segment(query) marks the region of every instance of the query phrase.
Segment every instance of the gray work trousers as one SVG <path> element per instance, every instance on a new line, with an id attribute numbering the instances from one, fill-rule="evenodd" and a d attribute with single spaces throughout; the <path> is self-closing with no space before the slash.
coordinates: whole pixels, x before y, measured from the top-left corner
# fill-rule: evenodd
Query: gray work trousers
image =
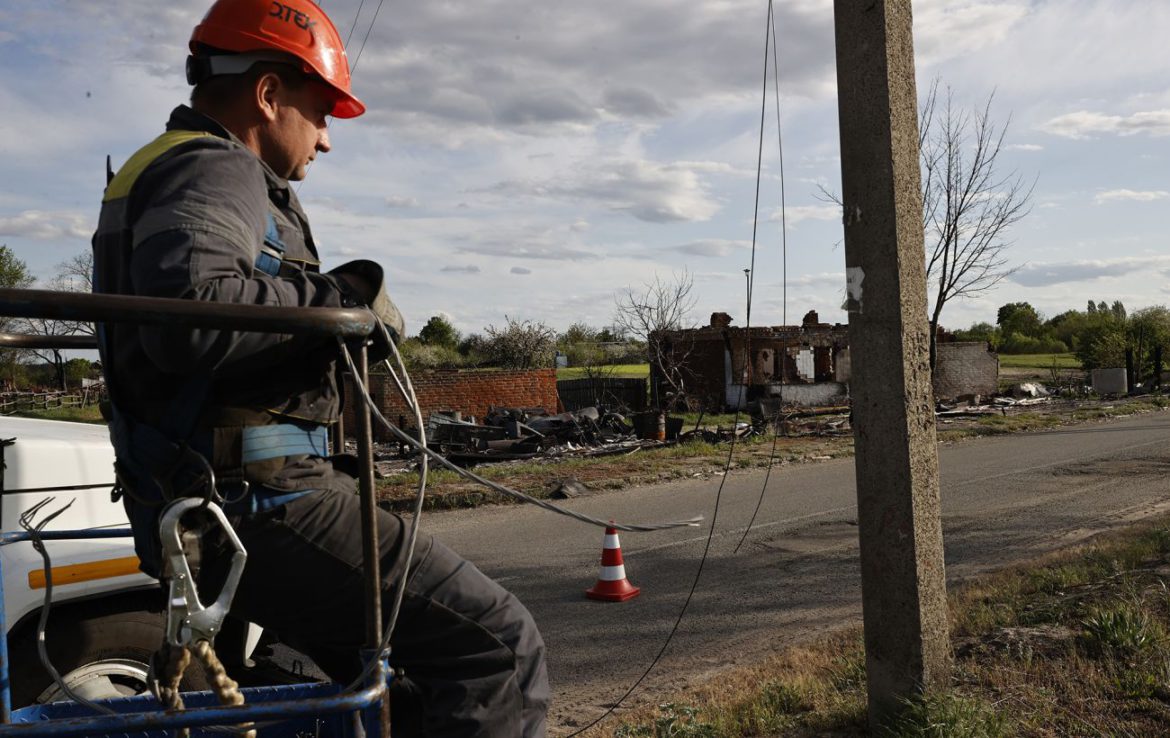
<path id="1" fill-rule="evenodd" d="M 392 735 L 462 738 L 543 738 L 549 695 L 543 641 L 529 612 L 511 594 L 437 540 L 420 532 L 401 610 L 391 642 L 390 664 L 405 673 L 391 681 Z M 312 658 L 333 680 L 346 684 L 361 672 L 365 613 L 359 497 L 322 489 L 277 508 L 232 521 L 249 557 L 232 608 L 233 614 L 276 632 L 285 642 Z M 388 616 L 401 569 L 408 527 L 399 516 L 378 510 L 384 617 Z M 218 545 L 204 551 L 204 574 L 214 582 L 226 571 L 227 557 Z"/>

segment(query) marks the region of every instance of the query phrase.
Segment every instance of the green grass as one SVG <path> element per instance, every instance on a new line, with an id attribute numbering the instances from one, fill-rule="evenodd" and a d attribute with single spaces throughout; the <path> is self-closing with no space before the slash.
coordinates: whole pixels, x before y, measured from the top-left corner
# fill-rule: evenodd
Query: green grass
<path id="1" fill-rule="evenodd" d="M 1024 368 L 1047 369 L 1052 368 L 1055 359 L 1057 369 L 1081 369 L 1081 363 L 1073 353 L 1061 353 L 1059 354 L 1019 354 L 1015 355 L 1003 354 L 999 355 L 1000 366 L 1006 368 Z"/>
<path id="2" fill-rule="evenodd" d="M 100 424 L 107 422 L 102 418 L 99 407 L 95 404 L 80 408 L 76 407 L 56 408 L 47 410 L 23 411 L 13 414 L 19 417 L 37 418 L 41 419 Z"/>
<path id="3" fill-rule="evenodd" d="M 912 699 L 886 729 L 866 732 L 865 660 L 860 629 L 851 625 L 810 643 L 793 645 L 755 664 L 726 670 L 708 682 L 689 685 L 684 692 L 664 695 L 663 704 L 633 708 L 616 724 L 604 725 L 589 735 L 599 738 L 759 738 L 763 736 L 874 736 L 878 738 L 1046 738 L 1069 735 L 1126 736 L 1163 735 L 1170 716 L 1170 581 L 1170 518 L 1163 517 L 950 588 L 949 599 L 954 664 L 951 678 L 920 699 Z"/>
<path id="4" fill-rule="evenodd" d="M 612 365 L 596 367 L 578 367 L 558 368 L 557 373 L 557 379 L 561 380 L 586 378 L 592 373 L 598 376 L 611 376 L 617 378 L 645 378 L 649 376 L 649 364 L 626 364 L 622 365 Z"/>

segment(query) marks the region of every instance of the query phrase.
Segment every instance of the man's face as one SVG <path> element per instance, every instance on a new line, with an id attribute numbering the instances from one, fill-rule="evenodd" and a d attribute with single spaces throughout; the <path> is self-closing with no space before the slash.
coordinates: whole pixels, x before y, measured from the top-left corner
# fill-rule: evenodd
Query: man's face
<path id="1" fill-rule="evenodd" d="M 296 87 L 281 85 L 277 95 L 279 103 L 276 107 L 274 119 L 266 127 L 266 141 L 261 154 L 264 160 L 278 176 L 295 181 L 304 179 L 308 165 L 317 155 L 330 150 L 327 126 L 327 116 L 334 106 L 334 99 L 329 87 L 321 82 L 311 79 Z"/>

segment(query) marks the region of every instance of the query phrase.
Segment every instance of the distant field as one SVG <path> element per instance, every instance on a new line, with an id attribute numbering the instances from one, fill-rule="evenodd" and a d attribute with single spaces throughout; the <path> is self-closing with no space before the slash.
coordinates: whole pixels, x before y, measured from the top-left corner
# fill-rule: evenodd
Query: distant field
<path id="1" fill-rule="evenodd" d="M 1023 354 L 1013 355 L 1003 354 L 999 355 L 1000 366 L 1006 368 L 1022 368 L 1051 369 L 1055 358 L 1057 369 L 1081 369 L 1081 362 L 1071 353 L 1061 353 L 1059 354 Z"/>
<path id="2" fill-rule="evenodd" d="M 622 377 L 644 378 L 649 376 L 649 364 L 636 364 L 634 365 L 614 365 L 590 368 L 586 367 L 575 367 L 561 368 L 557 370 L 557 380 L 586 378 L 590 371 L 605 376 Z"/>

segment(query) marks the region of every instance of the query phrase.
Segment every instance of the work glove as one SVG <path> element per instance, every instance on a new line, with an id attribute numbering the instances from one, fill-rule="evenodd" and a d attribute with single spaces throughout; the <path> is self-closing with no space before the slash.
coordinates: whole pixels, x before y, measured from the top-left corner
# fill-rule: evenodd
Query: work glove
<path id="1" fill-rule="evenodd" d="M 370 260 L 355 260 L 342 265 L 330 271 L 329 274 L 337 279 L 343 290 L 343 304 L 367 306 L 389 331 L 392 339 L 397 345 L 405 334 L 405 323 L 401 313 L 389 297 L 385 289 L 384 271 L 380 265 Z M 385 346 L 381 330 L 376 330 L 371 337 L 374 343 L 371 360 L 377 362 L 391 354 L 389 347 Z"/>

